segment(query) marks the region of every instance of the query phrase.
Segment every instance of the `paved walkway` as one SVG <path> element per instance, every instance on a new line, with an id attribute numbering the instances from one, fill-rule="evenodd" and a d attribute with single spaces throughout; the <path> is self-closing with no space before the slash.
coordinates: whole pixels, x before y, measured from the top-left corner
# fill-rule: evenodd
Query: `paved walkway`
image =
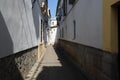
<path id="1" fill-rule="evenodd" d="M 61 56 L 61 54 L 55 51 L 53 47 L 51 46 L 47 47 L 47 49 L 45 55 L 34 76 L 32 79 L 33 80 L 87 80 L 85 79 L 84 79 L 82 75 L 81 75 L 77 69 L 70 65 L 72 64 L 68 62 L 70 61 L 67 61 L 64 55 Z"/>

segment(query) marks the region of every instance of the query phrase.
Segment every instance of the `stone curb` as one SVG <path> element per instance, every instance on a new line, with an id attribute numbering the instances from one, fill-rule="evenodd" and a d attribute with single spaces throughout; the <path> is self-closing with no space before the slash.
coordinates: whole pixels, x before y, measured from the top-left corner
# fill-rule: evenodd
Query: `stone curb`
<path id="1" fill-rule="evenodd" d="M 39 58 L 31 69 L 28 74 L 25 78 L 25 80 L 32 80 L 35 74 L 35 73 L 37 70 L 44 56 L 46 51 L 43 51 L 45 52 L 41 55 L 40 60 Z"/>

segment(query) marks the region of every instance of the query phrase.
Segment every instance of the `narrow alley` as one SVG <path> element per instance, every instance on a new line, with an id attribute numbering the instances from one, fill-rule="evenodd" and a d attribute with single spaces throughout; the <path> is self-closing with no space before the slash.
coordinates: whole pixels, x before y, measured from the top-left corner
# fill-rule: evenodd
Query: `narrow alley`
<path id="1" fill-rule="evenodd" d="M 0 80 L 120 80 L 120 0 L 0 0 Z"/>
<path id="2" fill-rule="evenodd" d="M 66 56 L 61 53 L 59 53 L 59 51 L 54 49 L 54 47 L 52 46 L 48 46 L 46 50 L 45 55 L 42 61 L 39 65 L 38 68 L 35 73 L 32 79 L 30 80 L 86 80 L 85 76 L 74 66 L 73 65 L 66 57 Z"/>

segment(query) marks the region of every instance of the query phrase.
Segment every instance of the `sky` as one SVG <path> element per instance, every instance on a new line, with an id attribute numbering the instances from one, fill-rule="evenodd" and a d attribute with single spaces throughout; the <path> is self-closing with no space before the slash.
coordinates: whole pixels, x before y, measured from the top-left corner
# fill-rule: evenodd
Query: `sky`
<path id="1" fill-rule="evenodd" d="M 56 9 L 58 0 L 48 0 L 48 7 L 50 8 L 51 14 L 51 18 L 54 18 L 56 14 Z"/>

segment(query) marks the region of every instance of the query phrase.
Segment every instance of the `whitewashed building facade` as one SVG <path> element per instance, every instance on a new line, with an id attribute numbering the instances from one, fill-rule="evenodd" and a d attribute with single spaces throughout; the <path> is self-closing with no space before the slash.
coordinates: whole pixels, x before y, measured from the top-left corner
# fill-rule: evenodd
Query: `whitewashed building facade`
<path id="1" fill-rule="evenodd" d="M 48 0 L 0 0 L 0 80 L 15 80 L 16 77 L 16 80 L 24 80 L 29 71 L 34 64 L 40 57 L 43 51 L 42 51 L 44 43 L 43 34 L 44 36 L 44 30 L 48 25 L 48 11 L 47 13 L 48 5 Z"/>
<path id="2" fill-rule="evenodd" d="M 118 61 L 120 65 L 120 62 L 117 58 L 118 58 L 119 53 L 120 49 L 118 43 L 119 43 L 118 39 L 120 36 L 118 36 L 119 31 L 118 24 L 120 20 L 117 12 L 119 12 L 120 11 L 119 6 L 120 1 L 118 0 L 58 0 L 56 15 L 60 31 L 60 38 L 58 42 L 58 47 L 64 50 L 65 54 L 69 56 L 71 59 L 76 65 L 76 66 L 80 68 L 87 77 L 91 80 L 119 80 L 118 77 L 119 77 L 118 70 Z M 107 68 L 110 67 L 109 69 Z M 112 25 L 111 23 L 112 21 Z M 108 57 L 109 55 L 109 59 Z M 114 69 L 113 67 L 114 65 Z"/>

